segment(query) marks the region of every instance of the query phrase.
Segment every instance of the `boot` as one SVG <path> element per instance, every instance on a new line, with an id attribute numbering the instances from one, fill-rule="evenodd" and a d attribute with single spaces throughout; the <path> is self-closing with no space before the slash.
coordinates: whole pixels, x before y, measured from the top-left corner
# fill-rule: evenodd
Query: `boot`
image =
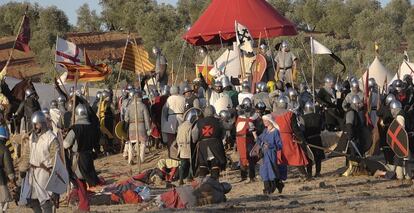
<path id="1" fill-rule="evenodd" d="M 247 175 L 248 175 L 245 167 L 240 167 L 241 180 L 239 181 L 241 182 L 245 181 L 247 179 Z"/>
<path id="2" fill-rule="evenodd" d="M 211 176 L 210 174 L 211 178 L 212 178 L 216 180 L 219 180 L 220 172 L 220 168 L 216 167 L 213 167 L 211 170 Z"/>
<path id="3" fill-rule="evenodd" d="M 204 178 L 208 173 L 208 171 L 207 167 L 203 166 L 200 166 L 197 173 L 198 173 L 197 176 L 200 177 Z"/>
<path id="4" fill-rule="evenodd" d="M 263 194 L 266 195 L 270 194 L 270 181 L 265 181 L 263 182 L 264 184 Z"/>
<path id="5" fill-rule="evenodd" d="M 317 160 L 319 161 L 316 161 L 315 166 L 316 172 L 314 177 L 321 177 L 321 160 Z"/>
<path id="6" fill-rule="evenodd" d="M 276 189 L 276 181 L 269 181 L 269 193 L 272 194 L 273 194 Z"/>
<path id="7" fill-rule="evenodd" d="M 275 181 L 275 185 L 279 193 L 282 193 L 284 186 L 284 182 L 283 184 L 282 180 L 280 180 L 276 179 Z"/>

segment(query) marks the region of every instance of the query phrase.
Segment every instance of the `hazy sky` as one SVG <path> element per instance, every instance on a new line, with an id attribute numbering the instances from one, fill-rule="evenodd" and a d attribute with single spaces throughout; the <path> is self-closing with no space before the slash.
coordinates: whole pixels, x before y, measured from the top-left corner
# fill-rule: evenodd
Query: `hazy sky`
<path id="1" fill-rule="evenodd" d="M 42 6 L 47 6 L 54 5 L 61 9 L 65 11 L 65 12 L 68 17 L 71 24 L 76 25 L 77 20 L 77 16 L 76 11 L 82 4 L 87 3 L 88 3 L 91 9 L 95 10 L 99 13 L 98 14 L 102 11 L 99 5 L 99 0 L 0 0 L 0 5 L 11 1 L 25 2 L 38 3 Z M 156 0 L 160 3 L 166 3 L 174 5 L 176 4 L 178 0 Z M 385 4 L 391 0 L 379 0 L 384 4 Z M 410 1 L 414 2 L 414 0 Z"/>

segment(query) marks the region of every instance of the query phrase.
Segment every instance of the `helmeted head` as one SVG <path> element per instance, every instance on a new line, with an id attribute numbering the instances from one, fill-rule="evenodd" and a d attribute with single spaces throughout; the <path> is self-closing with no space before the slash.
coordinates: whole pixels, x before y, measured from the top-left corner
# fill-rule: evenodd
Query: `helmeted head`
<path id="1" fill-rule="evenodd" d="M 152 51 L 155 56 L 156 55 L 160 53 L 161 53 L 161 49 L 159 47 L 155 46 L 152 48 Z"/>
<path id="2" fill-rule="evenodd" d="M 219 116 L 222 121 L 227 122 L 231 119 L 232 115 L 231 114 L 228 110 L 222 110 L 221 112 L 220 110 Z"/>
<path id="3" fill-rule="evenodd" d="M 134 89 L 132 89 L 128 91 L 128 97 L 132 99 L 134 97 L 136 90 Z"/>
<path id="4" fill-rule="evenodd" d="M 58 108 L 58 104 L 57 100 L 52 100 L 50 103 L 50 107 L 51 109 L 55 109 Z"/>
<path id="5" fill-rule="evenodd" d="M 267 88 L 266 83 L 262 82 L 258 82 L 256 86 L 256 93 L 265 92 L 267 91 Z"/>
<path id="6" fill-rule="evenodd" d="M 289 96 L 290 101 L 296 101 L 297 99 L 298 94 L 296 90 L 292 88 L 289 88 L 287 92 L 288 98 Z"/>
<path id="7" fill-rule="evenodd" d="M 359 92 L 359 81 L 355 79 L 356 80 L 352 80 L 351 83 L 351 91 L 354 92 Z"/>
<path id="8" fill-rule="evenodd" d="M 392 101 L 396 100 L 396 98 L 394 94 L 388 94 L 385 100 L 385 103 L 388 107 L 389 105 Z"/>
<path id="9" fill-rule="evenodd" d="M 215 114 L 215 108 L 213 106 L 209 105 L 207 106 L 206 106 L 203 113 L 204 115 L 204 117 L 213 117 Z"/>
<path id="10" fill-rule="evenodd" d="M 283 42 L 282 40 L 281 46 L 283 51 L 287 51 L 289 48 L 289 44 L 285 39 Z"/>
<path id="11" fill-rule="evenodd" d="M 267 51 L 268 47 L 265 43 L 262 43 L 259 47 L 260 51 L 263 53 L 265 53 Z"/>
<path id="12" fill-rule="evenodd" d="M 179 94 L 179 90 L 178 86 L 174 85 L 172 86 L 171 86 L 170 90 L 170 94 L 173 95 L 178 95 Z"/>
<path id="13" fill-rule="evenodd" d="M 248 81 L 243 81 L 242 84 L 242 91 L 245 92 L 250 92 L 250 85 Z"/>
<path id="14" fill-rule="evenodd" d="M 369 78 L 368 81 L 368 88 L 372 90 L 372 89 L 376 89 L 377 85 L 377 84 L 374 78 Z"/>
<path id="15" fill-rule="evenodd" d="M 26 98 L 31 97 L 35 95 L 35 91 L 33 89 L 29 88 L 25 90 L 25 94 Z"/>
<path id="16" fill-rule="evenodd" d="M 250 112 L 252 109 L 252 102 L 250 98 L 244 98 L 242 101 L 241 105 L 242 109 L 244 109 L 245 112 Z"/>
<path id="17" fill-rule="evenodd" d="M 305 103 L 304 109 L 303 109 L 305 114 L 313 113 L 315 111 L 315 107 L 313 103 L 314 102 L 309 101 Z"/>
<path id="18" fill-rule="evenodd" d="M 111 95 L 110 95 L 109 91 L 105 90 L 102 92 L 102 99 L 105 100 L 109 100 Z"/>
<path id="19" fill-rule="evenodd" d="M 99 100 L 102 98 L 102 91 L 98 91 L 96 94 L 96 99 Z"/>
<path id="20" fill-rule="evenodd" d="M 334 88 L 335 84 L 335 80 L 333 76 L 329 75 L 327 75 L 324 79 L 325 86 L 330 88 Z"/>
<path id="21" fill-rule="evenodd" d="M 360 111 L 362 109 L 363 105 L 362 99 L 359 97 L 361 96 L 355 95 L 351 97 L 351 108 L 357 111 Z"/>
<path id="22" fill-rule="evenodd" d="M 276 104 L 277 108 L 282 109 L 287 109 L 289 101 L 289 98 L 287 96 L 283 95 L 282 95 L 278 97 L 277 102 Z"/>
<path id="23" fill-rule="evenodd" d="M 228 76 L 224 76 L 221 80 L 221 82 L 223 86 L 223 88 L 227 88 L 232 86 L 232 85 Z"/>
<path id="24" fill-rule="evenodd" d="M 256 103 L 255 107 L 256 111 L 260 113 L 260 114 L 264 114 L 266 109 L 266 106 L 264 102 L 262 101 L 260 101 Z"/>
<path id="25" fill-rule="evenodd" d="M 186 96 L 191 96 L 191 95 L 193 91 L 194 90 L 190 87 L 191 86 L 187 84 L 187 85 L 184 86 L 183 91 L 183 95 Z"/>
<path id="26" fill-rule="evenodd" d="M 127 98 L 128 96 L 128 90 L 127 89 L 123 89 L 122 88 L 121 93 L 122 98 Z"/>
<path id="27" fill-rule="evenodd" d="M 405 74 L 403 77 L 403 81 L 408 85 L 413 85 L 413 80 L 411 75 L 409 74 Z"/>
<path id="28" fill-rule="evenodd" d="M 275 85 L 277 90 L 285 91 L 284 90 L 284 83 L 282 81 L 278 80 L 279 81 L 276 81 Z"/>
<path id="29" fill-rule="evenodd" d="M 83 104 L 78 104 L 75 109 L 75 113 L 76 119 L 85 118 L 83 119 L 88 118 L 88 112 L 87 107 Z"/>
<path id="30" fill-rule="evenodd" d="M 266 85 L 267 86 L 267 90 L 270 94 L 272 92 L 276 89 L 275 85 L 275 82 L 273 81 L 268 81 Z"/>
<path id="31" fill-rule="evenodd" d="M 303 82 L 299 84 L 299 92 L 302 93 L 306 92 L 308 89 L 308 85 L 307 87 L 306 83 Z"/>
<path id="32" fill-rule="evenodd" d="M 214 82 L 214 91 L 218 93 L 224 92 L 223 91 L 223 86 L 221 82 L 217 80 Z"/>
<path id="33" fill-rule="evenodd" d="M 197 108 L 193 108 L 189 109 L 189 110 L 185 112 L 184 116 L 184 120 L 191 122 L 189 123 L 193 123 L 196 122 L 200 117 L 201 119 L 202 114 L 201 110 Z"/>
<path id="34" fill-rule="evenodd" d="M 404 82 L 402 80 L 398 79 L 393 82 L 393 86 L 394 86 L 397 92 L 399 92 L 403 90 L 404 86 Z"/>
<path id="35" fill-rule="evenodd" d="M 170 87 L 168 85 L 164 85 L 161 89 L 161 95 L 164 96 L 169 96 L 170 94 Z"/>
<path id="36" fill-rule="evenodd" d="M 390 104 L 390 109 L 391 113 L 395 119 L 400 112 L 402 110 L 402 106 L 401 102 L 400 102 L 397 100 L 393 100 Z"/>
<path id="37" fill-rule="evenodd" d="M 48 130 L 47 123 L 47 119 L 45 114 L 41 111 L 37 111 L 32 114 L 31 121 L 33 125 L 33 129 L 35 133 L 39 134 L 40 133 L 45 132 Z"/>
<path id="38" fill-rule="evenodd" d="M 206 56 L 208 54 L 208 50 L 205 46 L 201 46 L 199 50 L 199 52 L 201 56 Z"/>

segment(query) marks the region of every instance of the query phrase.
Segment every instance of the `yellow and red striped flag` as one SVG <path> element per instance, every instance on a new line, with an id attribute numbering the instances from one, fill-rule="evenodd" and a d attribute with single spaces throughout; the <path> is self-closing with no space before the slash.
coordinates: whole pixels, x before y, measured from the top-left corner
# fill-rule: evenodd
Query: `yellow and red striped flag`
<path id="1" fill-rule="evenodd" d="M 149 60 L 149 55 L 142 45 L 138 45 L 135 43 L 131 42 L 127 42 L 125 50 L 123 57 L 121 68 L 127 70 L 132 71 L 138 74 L 139 73 L 143 73 L 153 71 L 155 67 Z"/>
<path id="2" fill-rule="evenodd" d="M 89 66 L 87 65 L 78 65 L 64 62 L 60 62 L 60 64 L 64 66 L 67 70 L 67 73 L 66 82 L 75 81 L 77 71 L 79 72 L 78 81 L 79 82 L 87 82 L 100 81 L 105 80 L 105 79 L 112 71 L 110 67 L 106 64 L 101 64 Z"/>

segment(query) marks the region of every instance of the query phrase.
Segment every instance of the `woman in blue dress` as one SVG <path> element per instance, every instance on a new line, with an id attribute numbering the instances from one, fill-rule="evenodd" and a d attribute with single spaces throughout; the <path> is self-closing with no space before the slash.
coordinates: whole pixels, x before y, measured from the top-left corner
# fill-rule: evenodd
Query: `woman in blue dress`
<path id="1" fill-rule="evenodd" d="M 282 150 L 282 142 L 279 133 L 278 126 L 270 114 L 262 116 L 263 123 L 266 128 L 258 138 L 257 142 L 260 145 L 263 155 L 262 163 L 260 167 L 260 175 L 264 183 L 264 187 L 263 194 L 272 194 L 277 188 L 280 194 L 284 186 L 282 180 L 286 179 L 287 173 L 286 168 L 281 167 L 277 165 L 277 151 Z"/>

